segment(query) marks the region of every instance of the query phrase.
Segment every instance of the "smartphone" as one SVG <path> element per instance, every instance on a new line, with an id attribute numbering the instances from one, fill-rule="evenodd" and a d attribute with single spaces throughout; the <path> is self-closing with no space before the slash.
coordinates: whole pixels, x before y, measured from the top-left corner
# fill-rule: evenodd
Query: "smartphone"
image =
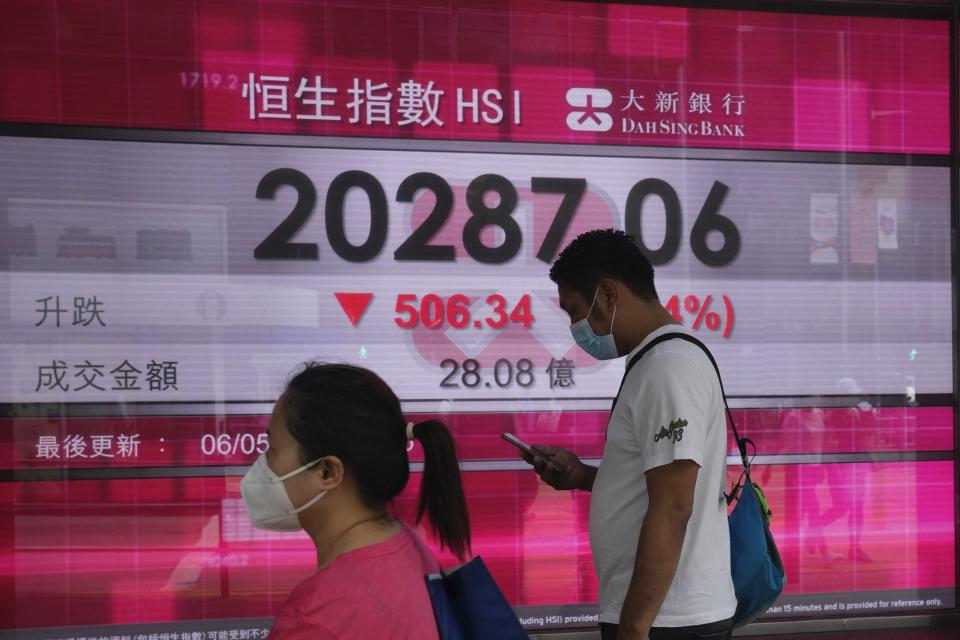
<path id="1" fill-rule="evenodd" d="M 500 434 L 504 440 L 516 447 L 528 455 L 533 456 L 538 455 L 532 449 L 529 444 L 512 434 L 504 432 Z"/>
<path id="2" fill-rule="evenodd" d="M 513 434 L 504 432 L 500 434 L 504 440 L 516 447 L 523 452 L 530 456 L 538 456 L 545 460 L 555 471 L 561 472 L 565 470 L 561 465 L 554 461 L 536 453 L 530 446 L 530 445 Z"/>

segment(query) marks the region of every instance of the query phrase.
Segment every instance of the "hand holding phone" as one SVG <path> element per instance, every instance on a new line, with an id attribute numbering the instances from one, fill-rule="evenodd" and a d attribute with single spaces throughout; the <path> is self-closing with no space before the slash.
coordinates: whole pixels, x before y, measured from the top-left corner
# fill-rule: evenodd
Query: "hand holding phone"
<path id="1" fill-rule="evenodd" d="M 553 469 L 557 472 L 563 472 L 564 468 L 556 462 L 537 452 L 527 443 L 513 434 L 504 432 L 500 434 L 503 439 L 517 448 L 524 454 L 528 462 L 533 463 L 533 459 L 538 457 L 543 460 Z"/>

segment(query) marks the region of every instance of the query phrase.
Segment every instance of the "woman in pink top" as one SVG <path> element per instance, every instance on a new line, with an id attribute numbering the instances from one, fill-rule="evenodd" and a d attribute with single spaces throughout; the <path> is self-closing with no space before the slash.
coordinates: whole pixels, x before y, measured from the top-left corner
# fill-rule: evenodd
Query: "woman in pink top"
<path id="1" fill-rule="evenodd" d="M 317 548 L 317 571 L 294 589 L 278 614 L 269 637 L 279 640 L 337 640 L 381 638 L 431 640 L 439 638 L 424 576 L 440 569 L 434 557 L 413 532 L 390 517 L 385 506 L 403 491 L 410 475 L 406 444 L 416 438 L 426 453 L 418 507 L 418 522 L 426 513 L 436 537 L 462 559 L 468 555 L 470 544 L 469 520 L 453 441 L 447 428 L 440 422 L 406 423 L 398 398 L 384 381 L 369 370 L 347 365 L 308 364 L 303 372 L 294 377 L 275 406 L 268 428 L 269 449 L 255 462 L 240 485 L 253 525 L 273 531 L 306 530 Z"/>

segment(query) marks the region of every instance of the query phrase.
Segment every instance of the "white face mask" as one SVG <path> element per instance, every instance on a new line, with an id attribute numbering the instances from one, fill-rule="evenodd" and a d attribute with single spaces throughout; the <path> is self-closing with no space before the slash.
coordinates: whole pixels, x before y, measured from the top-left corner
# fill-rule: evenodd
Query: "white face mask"
<path id="1" fill-rule="evenodd" d="M 261 454 L 241 481 L 241 491 L 250 519 L 255 527 L 272 531 L 298 531 L 301 527 L 297 514 L 310 507 L 326 495 L 327 491 L 322 492 L 302 506 L 295 509 L 282 482 L 318 464 L 320 459 L 316 460 L 282 476 L 278 476 L 272 471 L 267 463 L 265 455 Z"/>

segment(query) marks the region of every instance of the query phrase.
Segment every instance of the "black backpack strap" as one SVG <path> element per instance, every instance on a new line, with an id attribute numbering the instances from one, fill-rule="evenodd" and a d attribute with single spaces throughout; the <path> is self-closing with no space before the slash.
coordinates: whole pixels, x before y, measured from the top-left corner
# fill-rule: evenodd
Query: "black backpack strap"
<path id="1" fill-rule="evenodd" d="M 664 334 L 654 339 L 636 354 L 631 359 L 628 363 L 619 388 L 617 394 L 614 399 L 611 408 L 611 417 L 615 410 L 628 376 L 633 367 L 638 363 L 640 359 L 654 347 L 664 341 L 671 339 L 675 336 L 680 334 Z"/>
<path id="2" fill-rule="evenodd" d="M 687 334 L 673 333 L 667 333 L 657 337 L 641 349 L 638 353 L 634 355 L 628 363 L 620 386 L 611 408 L 611 413 L 614 411 L 628 376 L 633 367 L 638 363 L 641 358 L 653 348 L 663 342 L 678 337 L 684 336 Z"/>
<path id="3" fill-rule="evenodd" d="M 747 450 L 748 444 L 754 444 L 750 439 L 740 437 L 727 401 L 721 374 L 716 360 L 706 345 L 696 338 L 686 333 L 670 332 L 656 337 L 633 356 L 628 364 L 619 389 L 612 406 L 611 413 L 613 412 L 619 399 L 627 378 L 631 370 L 639 361 L 645 355 L 655 346 L 668 340 L 675 339 L 684 340 L 700 348 L 706 355 L 717 373 L 725 408 L 726 416 L 735 438 L 744 468 L 744 475 L 749 481 L 750 462 Z M 727 497 L 728 503 L 736 498 L 742 482 L 738 482 Z"/>

